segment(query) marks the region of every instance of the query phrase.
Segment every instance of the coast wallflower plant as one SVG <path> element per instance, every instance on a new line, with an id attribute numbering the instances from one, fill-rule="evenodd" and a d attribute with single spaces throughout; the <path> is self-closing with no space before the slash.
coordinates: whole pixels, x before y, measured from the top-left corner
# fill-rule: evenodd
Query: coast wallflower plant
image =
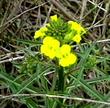
<path id="1" fill-rule="evenodd" d="M 72 52 L 70 44 L 72 42 L 77 42 L 75 43 L 79 44 L 82 38 L 82 35 L 86 33 L 86 31 L 81 25 L 76 22 L 72 21 L 65 22 L 60 18 L 57 17 L 57 15 L 54 15 L 50 17 L 50 19 L 49 23 L 48 23 L 35 32 L 34 38 L 36 39 L 39 38 L 42 40 L 42 44 L 40 48 L 41 55 L 42 54 L 43 54 L 53 60 L 53 59 L 58 61 L 59 65 L 63 67 L 67 67 L 76 63 L 77 59 L 77 58 L 76 54 Z"/>
<path id="2" fill-rule="evenodd" d="M 55 88 L 55 93 L 62 94 L 64 93 L 66 87 L 65 87 L 67 75 L 65 79 L 65 73 L 66 71 L 69 75 L 69 72 L 65 69 L 76 64 L 78 58 L 74 51 L 73 50 L 71 46 L 71 45 L 75 44 L 79 44 L 82 38 L 83 34 L 87 33 L 86 32 L 84 28 L 79 24 L 77 22 L 71 21 L 66 22 L 60 18 L 56 15 L 52 15 L 54 16 L 51 16 L 49 22 L 42 27 L 38 30 L 35 33 L 34 37 L 35 39 L 39 38 L 39 40 L 41 43 L 40 48 L 40 52 L 41 54 L 49 59 L 50 59 L 56 64 L 55 68 L 56 74 L 52 74 L 54 75 L 52 79 L 52 84 L 55 84 L 54 87 L 49 84 L 49 88 L 52 87 L 51 91 L 52 93 Z M 59 104 L 64 102 L 63 99 L 59 99 L 59 102 L 56 101 L 54 105 L 55 105 L 56 108 L 62 108 L 62 104 Z M 49 79 L 48 81 L 46 76 L 46 82 L 51 81 Z M 47 88 L 48 86 L 48 84 L 46 83 Z M 55 82 L 54 80 L 55 78 Z"/>

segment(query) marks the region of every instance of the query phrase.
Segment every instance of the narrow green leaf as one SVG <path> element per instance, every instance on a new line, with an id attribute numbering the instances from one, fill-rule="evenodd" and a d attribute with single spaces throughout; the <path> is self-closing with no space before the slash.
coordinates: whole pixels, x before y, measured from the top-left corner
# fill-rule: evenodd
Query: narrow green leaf
<path id="1" fill-rule="evenodd" d="M 71 76 L 78 82 L 80 83 L 78 84 L 80 84 L 90 93 L 97 98 L 104 101 L 105 100 L 103 95 L 102 95 L 97 91 L 94 89 L 88 84 L 83 80 L 79 79 L 81 80 L 77 79 L 75 76 Z"/>

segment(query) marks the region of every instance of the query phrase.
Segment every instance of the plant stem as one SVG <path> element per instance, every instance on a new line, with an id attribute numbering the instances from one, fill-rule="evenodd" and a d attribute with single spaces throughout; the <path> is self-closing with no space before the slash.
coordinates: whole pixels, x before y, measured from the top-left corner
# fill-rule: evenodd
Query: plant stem
<path id="1" fill-rule="evenodd" d="M 64 90 L 64 71 L 63 67 L 59 66 L 61 67 L 58 67 L 58 92 L 59 94 L 63 94 Z M 57 108 L 61 108 L 62 105 L 60 104 L 63 103 L 63 99 L 59 99 L 59 103 L 57 104 Z"/>
<path id="2" fill-rule="evenodd" d="M 58 83 L 58 90 L 61 94 L 63 92 L 64 88 L 64 71 L 63 67 L 60 66 L 58 70 L 58 78 L 59 76 Z"/>

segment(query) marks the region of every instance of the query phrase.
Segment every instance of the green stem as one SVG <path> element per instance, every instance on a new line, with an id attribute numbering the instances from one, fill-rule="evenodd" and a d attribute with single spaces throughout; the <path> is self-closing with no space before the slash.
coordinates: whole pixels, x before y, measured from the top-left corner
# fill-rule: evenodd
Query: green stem
<path id="1" fill-rule="evenodd" d="M 64 90 L 64 71 L 63 67 L 59 66 L 61 67 L 58 67 L 58 92 L 59 94 L 63 94 Z M 60 104 L 63 103 L 63 99 L 59 99 L 59 103 L 57 104 L 57 108 L 61 108 L 62 105 Z"/>
<path id="2" fill-rule="evenodd" d="M 60 66 L 58 70 L 58 79 L 59 77 L 58 82 L 58 89 L 59 93 L 63 93 L 64 89 L 64 71 L 63 67 Z"/>

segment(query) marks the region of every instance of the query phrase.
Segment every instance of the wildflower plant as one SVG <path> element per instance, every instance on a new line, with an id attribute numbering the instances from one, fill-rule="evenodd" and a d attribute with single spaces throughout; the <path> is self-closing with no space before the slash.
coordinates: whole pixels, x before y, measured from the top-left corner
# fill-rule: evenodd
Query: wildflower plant
<path id="1" fill-rule="evenodd" d="M 75 64 L 77 60 L 77 56 L 73 51 L 72 53 L 71 44 L 69 43 L 74 42 L 76 42 L 76 44 L 79 44 L 82 38 L 83 34 L 87 33 L 86 32 L 86 31 L 81 25 L 76 22 L 72 21 L 65 22 L 60 18 L 56 17 L 58 16 L 56 15 L 50 17 L 50 22 L 42 27 L 38 30 L 35 33 L 34 38 L 37 39 L 37 38 L 41 38 L 42 42 L 42 44 L 40 48 L 40 52 L 51 59 L 55 59 L 55 57 L 58 61 L 59 65 L 63 67 L 67 67 L 74 64 L 74 62 Z"/>
<path id="2" fill-rule="evenodd" d="M 82 38 L 83 34 L 87 33 L 86 32 L 86 31 L 79 23 L 72 21 L 70 21 L 66 22 L 62 20 L 63 19 L 57 17 L 57 15 L 54 15 L 50 17 L 50 19 L 49 23 L 48 23 L 35 32 L 34 39 L 41 39 L 42 45 L 41 43 L 40 49 L 40 53 L 47 57 L 48 58 L 55 61 L 58 74 L 58 93 L 63 93 L 64 91 L 64 74 L 64 68 L 68 68 L 76 63 L 78 58 L 74 51 L 73 51 L 71 43 L 74 43 L 79 44 Z M 58 104 L 57 107 L 58 108 L 62 107 Z M 63 100 L 60 100 L 60 102 L 63 102 Z"/>

